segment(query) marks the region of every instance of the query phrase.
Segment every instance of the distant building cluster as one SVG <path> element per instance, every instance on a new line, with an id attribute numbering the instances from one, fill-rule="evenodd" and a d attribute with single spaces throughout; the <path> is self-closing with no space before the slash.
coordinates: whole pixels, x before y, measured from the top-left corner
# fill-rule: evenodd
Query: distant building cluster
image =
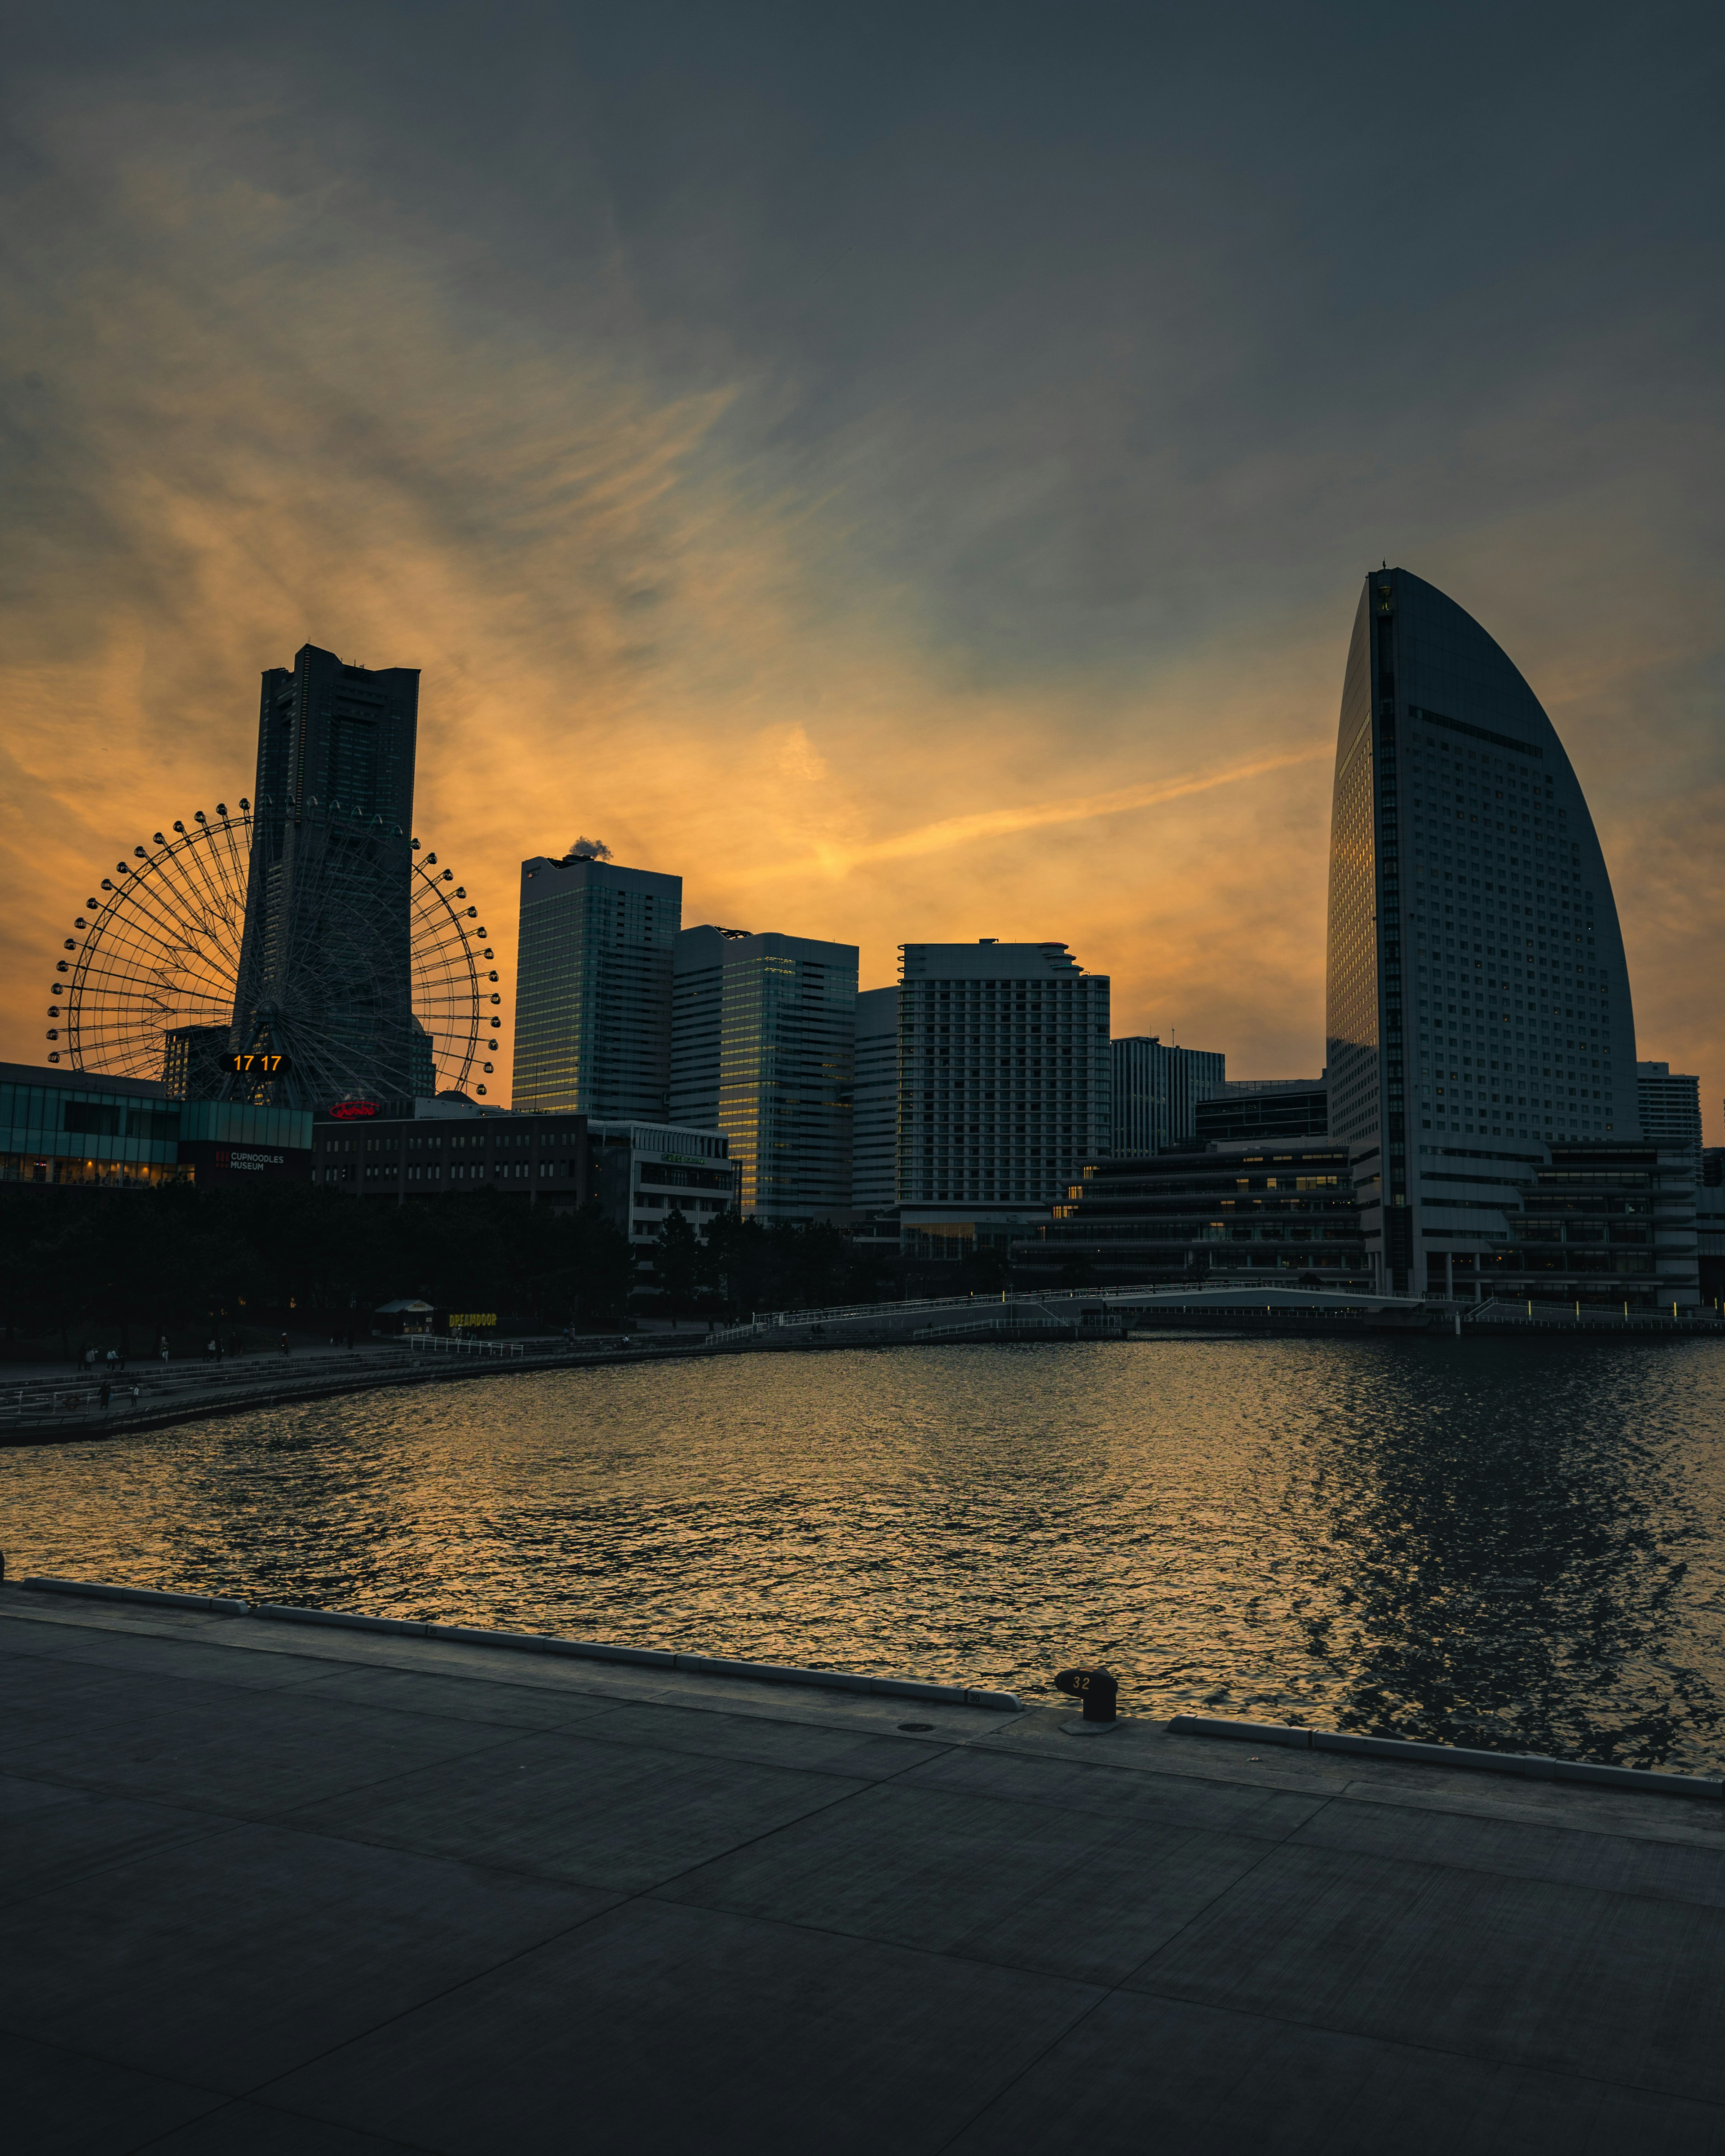
<path id="1" fill-rule="evenodd" d="M 1111 1033 L 1111 984 L 1060 942 L 904 942 L 896 984 L 860 992 L 855 945 L 685 920 L 681 877 L 623 865 L 596 839 L 521 863 L 511 1109 L 434 1091 L 409 1013 L 404 942 L 382 954 L 383 1009 L 342 1018 L 335 973 L 315 993 L 377 1050 L 376 1083 L 290 1118 L 283 1108 L 199 1101 L 221 1028 L 184 1029 L 163 1041 L 163 1085 L 105 1091 L 91 1072 L 0 1072 L 0 1112 L 13 1117 L 3 1173 L 13 1178 L 140 1183 L 176 1173 L 233 1173 L 236 1147 L 357 1197 L 402 1203 L 485 1186 L 559 1208 L 596 1198 L 643 1247 L 675 1212 L 701 1233 L 730 1208 L 765 1224 L 831 1224 L 862 1246 L 912 1262 L 990 1261 L 1065 1282 L 1277 1277 L 1414 1296 L 1685 1305 L 1725 1284 L 1725 1175 L 1702 1147 L 1697 1080 L 1637 1058 L 1630 990 L 1611 886 L 1580 785 L 1549 720 L 1507 654 L 1459 606 L 1404 570 L 1367 579 L 1346 664 L 1332 808 L 1325 1069 L 1317 1078 L 1229 1079 L 1222 1052 Z M 291 797 L 309 758 L 325 788 L 383 818 L 410 815 L 418 675 L 366 675 L 307 646 L 294 670 L 264 676 L 259 793 Z M 293 826 L 259 825 L 236 1024 L 264 1036 L 300 891 Z M 394 856 L 344 837 L 338 870 L 357 892 L 405 873 Z"/>

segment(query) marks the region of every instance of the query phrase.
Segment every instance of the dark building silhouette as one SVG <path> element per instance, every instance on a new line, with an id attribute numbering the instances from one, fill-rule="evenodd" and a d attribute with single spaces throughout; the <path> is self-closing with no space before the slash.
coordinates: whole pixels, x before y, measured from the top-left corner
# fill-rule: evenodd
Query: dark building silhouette
<path id="1" fill-rule="evenodd" d="M 285 1075 L 268 1086 L 267 1097 L 314 1107 L 355 1095 L 390 1099 L 412 1096 L 425 1058 L 415 1055 L 411 964 L 411 841 L 419 673 L 413 669 L 369 670 L 307 644 L 296 654 L 293 670 L 269 669 L 262 677 L 251 859 L 233 1047 L 285 1056 Z"/>
<path id="2" fill-rule="evenodd" d="M 1382 1288 L 1419 1295 L 1512 1244 L 1517 1186 L 1555 1143 L 1616 1148 L 1640 1137 L 1631 997 L 1611 886 L 1580 785 L 1549 719 L 1512 661 L 1479 624 L 1435 588 L 1399 568 L 1367 578 L 1347 660 L 1333 789 L 1327 964 L 1328 1130 L 1347 1145 L 1368 1252 Z"/>
<path id="3" fill-rule="evenodd" d="M 213 1101 L 221 1097 L 229 1070 L 231 1028 L 226 1024 L 172 1028 L 163 1036 L 163 1081 L 167 1093 L 175 1099 Z"/>
<path id="4" fill-rule="evenodd" d="M 1219 1285 L 1314 1285 L 1334 1288 L 1369 1288 L 1371 1279 L 1346 1147 L 1322 1139 L 1291 1138 L 1269 1145 L 1230 1142 L 1145 1158 L 1116 1156 L 1089 1165 L 1052 1209 L 1051 1220 L 1014 1241 L 1012 1262 L 1028 1281 L 1054 1280 L 1077 1267 L 1097 1284 L 1216 1281 Z"/>

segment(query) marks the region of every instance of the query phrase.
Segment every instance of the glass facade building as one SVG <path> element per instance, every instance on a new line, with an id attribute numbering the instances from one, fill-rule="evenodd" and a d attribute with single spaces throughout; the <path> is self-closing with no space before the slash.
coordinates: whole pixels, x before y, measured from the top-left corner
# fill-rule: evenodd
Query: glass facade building
<path id="1" fill-rule="evenodd" d="M 1378 1284 L 1389 1291 L 1422 1293 L 1456 1250 L 1470 1255 L 1508 1235 L 1489 1201 L 1487 1164 L 1556 1142 L 1619 1143 L 1638 1137 L 1634 1024 L 1628 978 L 1610 882 L 1581 788 L 1553 726 L 1517 668 L 1485 630 L 1450 599 L 1408 572 L 1394 568 L 1368 577 L 1356 617 L 1345 672 L 1332 797 L 1327 998 L 1330 1133 L 1348 1144 Z M 1440 1158 L 1460 1142 L 1479 1169 L 1466 1188 Z"/>
<path id="2" fill-rule="evenodd" d="M 854 1082 L 859 953 L 856 947 L 773 932 L 751 933 L 705 925 L 682 932 L 675 951 L 671 1089 L 672 1116 L 680 1124 L 721 1132 L 737 1173 L 737 1200 L 744 1214 L 767 1221 L 847 1220 L 852 1204 Z"/>
<path id="3" fill-rule="evenodd" d="M 857 1002 L 854 1103 L 852 1205 L 858 1214 L 889 1211 L 896 1203 L 899 1087 L 898 988 L 891 986 L 860 993 Z"/>
<path id="4" fill-rule="evenodd" d="M 1322 1079 L 1312 1081 L 1230 1081 L 1197 1106 L 1194 1114 L 1195 1134 L 1202 1143 L 1326 1136 L 1328 1132 L 1327 1091 Z"/>
<path id="5" fill-rule="evenodd" d="M 580 1112 L 592 1119 L 667 1121 L 670 1111 L 673 964 L 681 909 L 681 878 L 628 868 L 581 853 L 557 860 L 536 856 L 522 864 L 512 1102 L 516 1111 Z"/>
<path id="6" fill-rule="evenodd" d="M 0 1183 L 132 1189 L 171 1183 L 242 1181 L 257 1175 L 306 1175 L 310 1173 L 312 1119 L 311 1111 L 228 1102 L 180 1101 L 158 1084 L 80 1072 L 44 1072 L 28 1065 L 0 1065 Z"/>
<path id="7" fill-rule="evenodd" d="M 1117 1039 L 1111 1044 L 1112 1152 L 1117 1156 L 1144 1158 L 1193 1140 L 1196 1132 L 1195 1112 L 1198 1104 L 1219 1090 L 1226 1081 L 1224 1055 L 1163 1045 L 1156 1035 Z"/>

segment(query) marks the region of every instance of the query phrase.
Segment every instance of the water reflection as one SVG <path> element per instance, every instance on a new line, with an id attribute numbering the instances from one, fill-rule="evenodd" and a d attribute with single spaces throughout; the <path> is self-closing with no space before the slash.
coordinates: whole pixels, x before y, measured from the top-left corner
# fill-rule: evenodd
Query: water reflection
<path id="1" fill-rule="evenodd" d="M 1160 1713 L 1196 1706 L 1638 1763 L 1713 1764 L 1725 1671 L 1725 1502 L 1717 1458 L 1725 1353 L 1708 1342 L 1649 1348 L 1540 1342 L 1173 1342 L 850 1353 L 487 1380 L 432 1397 L 346 1399 L 95 1445 L 0 1454 L 0 1493 L 11 1566 L 449 1620 L 543 1628 L 650 1645 L 1007 1685 L 1040 1697 L 1062 1663 L 1096 1656 L 1117 1669 L 1127 1706 Z"/>
<path id="2" fill-rule="evenodd" d="M 1322 1597 L 1311 1610 L 1311 1651 L 1347 1672 L 1343 1724 L 1498 1748 L 1524 1748 L 1636 1763 L 1663 1763 L 1717 1732 L 1717 1636 L 1685 1590 L 1692 1555 L 1712 1572 L 1718 1517 L 1686 1472 L 1686 1449 L 1663 1427 L 1671 1374 L 1655 1360 L 1615 1351 L 1527 1358 L 1518 1342 L 1481 1343 L 1465 1372 L 1441 1370 L 1442 1350 L 1420 1348 L 1387 1374 L 1385 1411 L 1313 1453 L 1312 1509 L 1330 1521 L 1328 1562 L 1314 1576 Z"/>

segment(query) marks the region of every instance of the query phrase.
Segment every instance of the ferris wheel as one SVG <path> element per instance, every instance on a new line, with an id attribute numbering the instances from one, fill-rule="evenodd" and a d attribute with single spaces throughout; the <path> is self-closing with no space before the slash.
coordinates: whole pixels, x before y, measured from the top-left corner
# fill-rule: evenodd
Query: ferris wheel
<path id="1" fill-rule="evenodd" d="M 50 992 L 48 1060 L 95 1073 L 163 1081 L 177 1094 L 313 1107 L 378 1091 L 380 1069 L 388 1072 L 390 1092 L 465 1091 L 477 1072 L 491 1075 L 502 1001 L 494 952 L 466 890 L 416 840 L 316 803 L 252 805 L 243 799 L 235 815 L 223 803 L 133 847 L 74 919 Z"/>

